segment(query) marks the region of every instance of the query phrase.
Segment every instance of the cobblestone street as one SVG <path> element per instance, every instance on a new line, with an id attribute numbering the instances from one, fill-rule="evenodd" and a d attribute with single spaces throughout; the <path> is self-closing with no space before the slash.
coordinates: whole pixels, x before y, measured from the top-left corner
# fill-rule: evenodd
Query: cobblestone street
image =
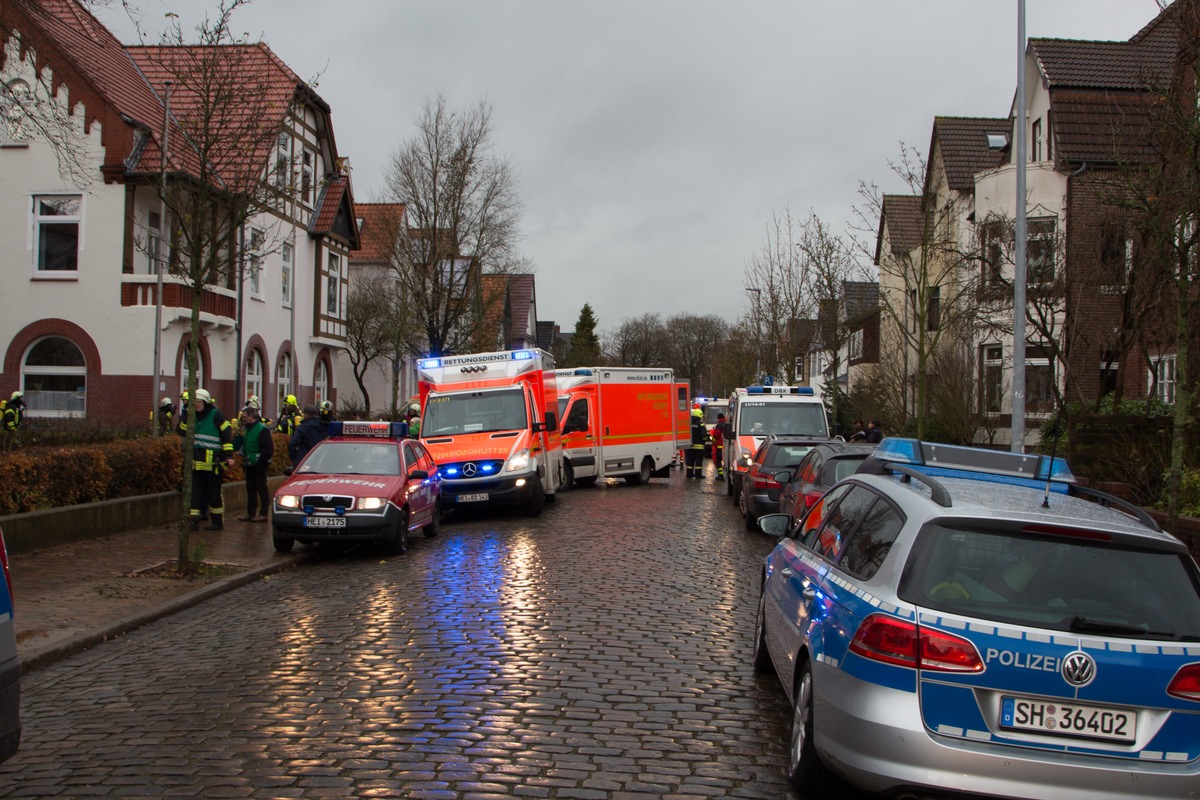
<path id="1" fill-rule="evenodd" d="M 27 675 L 23 684 L 24 737 L 20 753 L 0 768 L 0 797 L 180 797 L 635 798 L 789 798 L 784 771 L 788 713 L 775 679 L 755 677 L 749 661 L 760 561 L 771 545 L 768 537 L 747 533 L 720 483 L 672 477 L 640 488 L 618 484 L 572 490 L 534 519 L 507 513 L 447 516 L 438 539 L 416 539 L 406 555 L 393 557 L 362 549 L 333 554 L 233 591 Z"/>

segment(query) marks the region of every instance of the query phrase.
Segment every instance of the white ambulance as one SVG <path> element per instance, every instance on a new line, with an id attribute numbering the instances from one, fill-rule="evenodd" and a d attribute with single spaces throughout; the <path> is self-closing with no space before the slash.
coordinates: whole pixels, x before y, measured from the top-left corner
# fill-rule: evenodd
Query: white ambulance
<path id="1" fill-rule="evenodd" d="M 736 498 L 741 492 L 742 481 L 758 447 L 769 435 L 798 436 L 825 439 L 829 438 L 829 425 L 823 402 L 814 393 L 811 387 L 768 385 L 735 389 L 730 398 L 727 416 L 732 432 L 724 445 L 725 474 L 727 494 Z"/>

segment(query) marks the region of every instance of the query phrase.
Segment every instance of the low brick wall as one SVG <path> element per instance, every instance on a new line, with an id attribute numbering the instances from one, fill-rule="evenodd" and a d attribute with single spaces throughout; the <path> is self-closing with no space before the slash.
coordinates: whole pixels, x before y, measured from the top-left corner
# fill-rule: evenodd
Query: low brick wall
<path id="1" fill-rule="evenodd" d="M 9 553 L 20 553 L 131 530 L 169 524 L 182 516 L 182 493 L 166 492 L 157 494 L 95 502 L 0 517 L 0 525 Z M 246 504 L 245 482 L 225 483 L 223 490 L 227 512 L 244 511 Z M 267 479 L 272 492 L 286 479 L 283 475 Z"/>

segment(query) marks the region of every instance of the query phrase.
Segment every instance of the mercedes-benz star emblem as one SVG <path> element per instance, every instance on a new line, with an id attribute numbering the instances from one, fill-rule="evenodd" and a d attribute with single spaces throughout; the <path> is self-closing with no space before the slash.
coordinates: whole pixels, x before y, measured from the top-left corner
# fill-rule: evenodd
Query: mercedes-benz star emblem
<path id="1" fill-rule="evenodd" d="M 1078 687 L 1086 686 L 1094 680 L 1096 673 L 1096 665 L 1094 659 L 1084 651 L 1075 651 L 1064 658 L 1060 673 L 1068 684 Z"/>
<path id="2" fill-rule="evenodd" d="M 473 462 L 468 462 L 463 465 L 462 472 L 463 475 L 468 478 L 473 477 L 478 473 L 478 466 Z"/>

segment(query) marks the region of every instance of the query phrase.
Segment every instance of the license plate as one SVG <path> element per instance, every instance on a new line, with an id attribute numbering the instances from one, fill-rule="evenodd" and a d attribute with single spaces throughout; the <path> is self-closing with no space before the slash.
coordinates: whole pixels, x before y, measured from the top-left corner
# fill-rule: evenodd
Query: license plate
<path id="1" fill-rule="evenodd" d="M 477 493 L 473 494 L 465 494 L 457 496 L 457 501 L 461 503 L 474 502 L 481 502 L 486 501 L 490 498 L 488 493 Z"/>
<path id="2" fill-rule="evenodd" d="M 1136 739 L 1136 713 L 1132 711 L 1068 703 L 1050 702 L 1003 696 L 1000 715 L 1000 725 L 1003 729 L 1130 743 Z"/>
<path id="3" fill-rule="evenodd" d="M 346 518 L 339 516 L 327 517 L 312 516 L 304 518 L 304 527 L 311 528 L 345 528 L 347 524 Z"/>

